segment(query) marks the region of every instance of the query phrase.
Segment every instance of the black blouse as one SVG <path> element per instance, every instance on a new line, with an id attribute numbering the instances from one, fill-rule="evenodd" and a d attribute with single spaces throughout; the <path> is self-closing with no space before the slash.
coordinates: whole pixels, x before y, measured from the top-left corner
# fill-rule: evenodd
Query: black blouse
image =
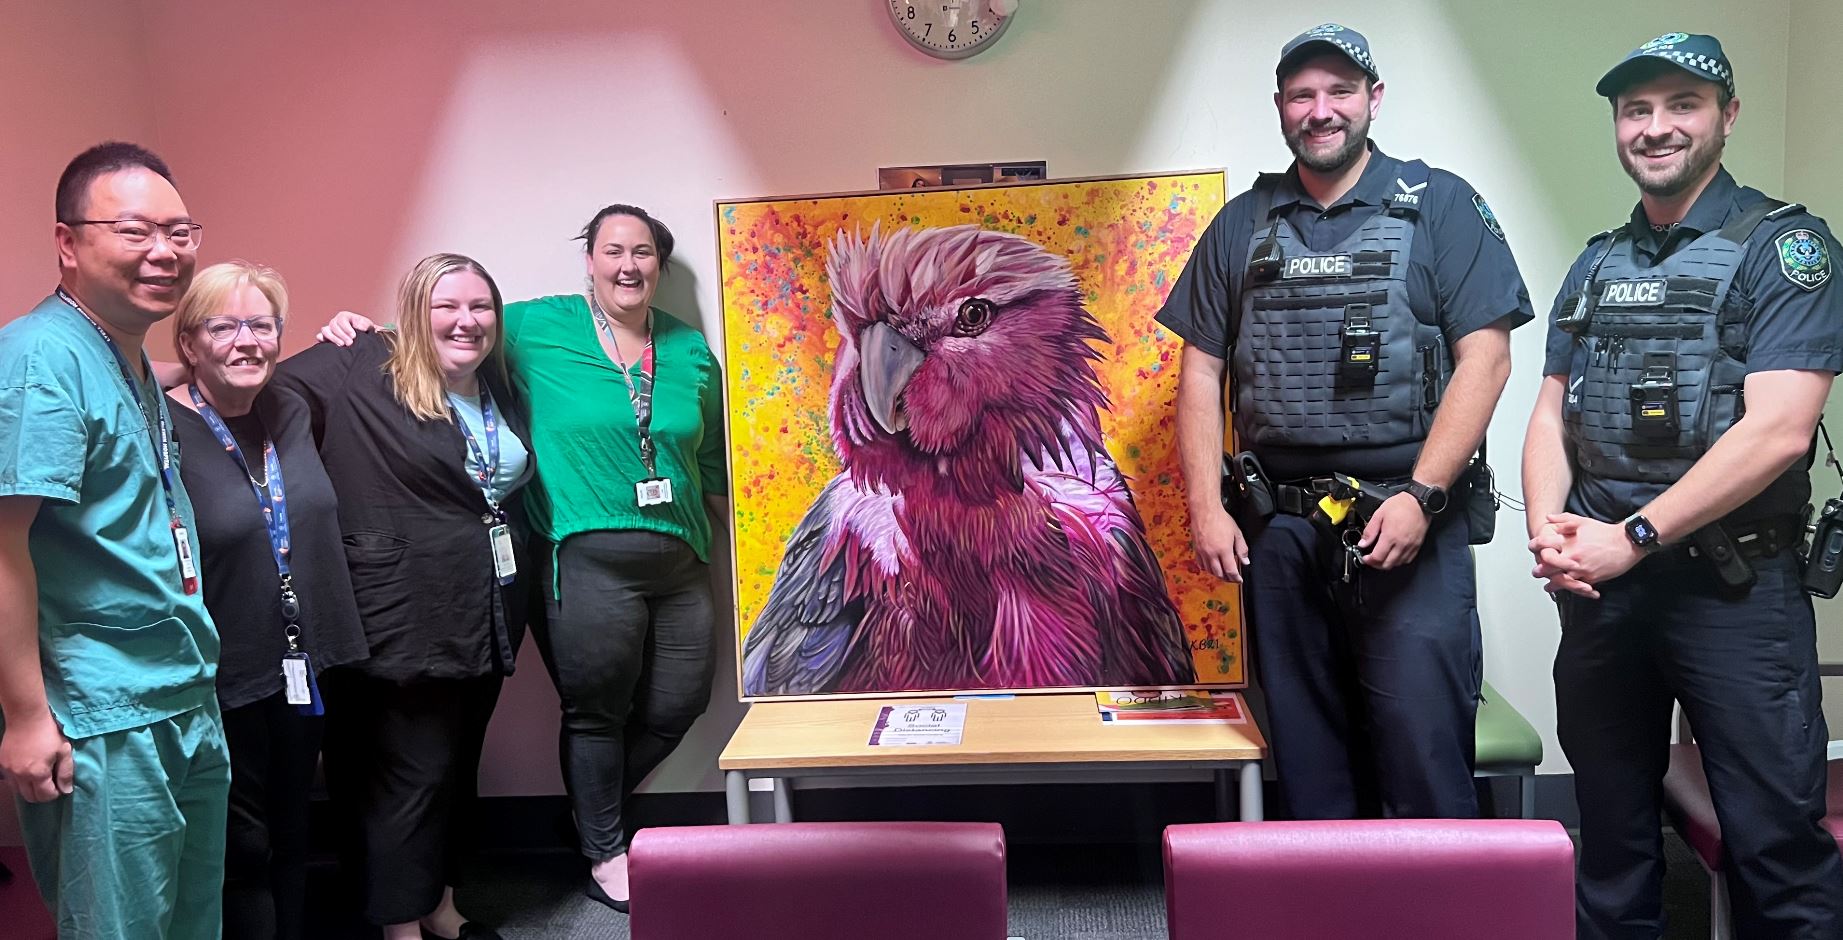
<path id="1" fill-rule="evenodd" d="M 525 549 L 528 532 L 522 498 L 505 501 L 520 575 L 509 585 L 499 585 L 493 566 L 489 529 L 493 520 L 480 488 L 464 468 L 466 443 L 457 424 L 416 419 L 397 401 L 385 365 L 391 352 L 388 339 L 366 332 L 349 348 L 320 343 L 282 362 L 274 383 L 299 393 L 308 405 L 323 464 L 339 496 L 339 518 L 351 581 L 370 648 L 370 658 L 355 668 L 373 677 L 401 682 L 511 674 L 524 632 L 530 567 Z M 530 440 L 521 408 L 501 381 L 483 368 L 480 374 L 496 402 L 506 402 L 503 431 Z"/>
<path id="2" fill-rule="evenodd" d="M 287 647 L 278 576 L 266 526 L 251 483 L 202 418 L 188 407 L 175 404 L 170 410 L 181 453 L 180 474 L 195 511 L 205 604 L 218 628 L 222 644 L 216 688 L 222 708 L 232 710 L 283 691 L 281 663 Z M 335 494 L 315 447 L 307 404 L 296 394 L 271 386 L 260 393 L 250 414 L 225 419 L 259 479 L 262 475 L 262 441 L 265 430 L 273 437 L 282 468 L 291 534 L 290 569 L 301 608 L 301 646 L 317 671 L 363 659 L 368 652 L 344 559 Z M 182 387 L 173 397 L 190 396 Z"/>

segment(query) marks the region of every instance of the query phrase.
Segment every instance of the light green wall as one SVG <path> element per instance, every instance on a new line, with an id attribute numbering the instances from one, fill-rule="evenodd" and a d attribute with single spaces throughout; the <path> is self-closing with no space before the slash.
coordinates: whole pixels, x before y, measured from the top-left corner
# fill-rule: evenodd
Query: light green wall
<path id="1" fill-rule="evenodd" d="M 1843 151 L 1843 126 L 1832 91 L 1836 85 L 1834 39 L 1843 28 L 1843 4 L 1832 0 L 1792 0 L 1788 53 L 1790 90 L 1784 143 L 1786 188 L 1780 197 L 1805 204 L 1834 227 L 1843 224 L 1843 173 L 1839 173 L 1838 154 Z M 1817 602 L 1820 652 L 1824 661 L 1843 662 L 1843 598 Z M 1843 679 L 1825 680 L 1825 711 L 1832 739 L 1843 739 Z M 1821 465 L 1813 470 L 1814 503 L 1838 494 L 1839 481 L 1834 471 Z M 1843 430 L 1843 381 L 1832 387 L 1826 422 L 1833 432 Z"/>

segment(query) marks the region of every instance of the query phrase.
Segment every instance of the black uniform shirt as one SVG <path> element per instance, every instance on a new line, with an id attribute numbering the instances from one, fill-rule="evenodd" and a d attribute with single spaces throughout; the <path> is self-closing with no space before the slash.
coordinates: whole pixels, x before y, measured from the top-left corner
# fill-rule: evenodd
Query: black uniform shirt
<path id="1" fill-rule="evenodd" d="M 1464 179 L 1444 170 L 1432 169 L 1417 219 L 1407 278 L 1408 302 L 1419 320 L 1438 323 L 1449 347 L 1468 333 L 1505 321 L 1512 328 L 1534 319 L 1530 297 L 1513 257 L 1485 203 Z M 1256 228 L 1269 220 L 1255 218 L 1257 195 L 1250 189 L 1233 198 L 1210 223 L 1156 318 L 1159 323 L 1208 355 L 1229 359 L 1231 315 L 1240 305 L 1242 284 Z M 1301 187 L 1296 166 L 1289 168 L 1275 194 L 1273 206 L 1312 251 L 1327 251 L 1354 234 L 1365 222 L 1388 209 L 1402 162 L 1383 153 L 1371 142 L 1369 161 L 1355 186 L 1328 207 L 1322 207 Z M 1349 452 L 1326 450 L 1325 465 L 1308 472 L 1365 472 L 1341 457 Z M 1283 476 L 1295 475 L 1270 466 L 1268 472 Z"/>
<path id="2" fill-rule="evenodd" d="M 1829 280 L 1809 290 L 1792 279 L 1799 269 L 1781 260 L 1780 238 L 1804 229 L 1823 239 L 1831 268 L 1836 264 L 1837 242 L 1821 219 L 1802 211 L 1784 215 L 1760 227 L 1749 241 L 1731 288 L 1731 302 L 1737 300 L 1747 308 L 1747 373 L 1781 370 L 1816 370 L 1843 373 L 1843 291 Z M 1623 230 L 1633 238 L 1639 262 L 1653 265 L 1704 233 L 1717 230 L 1768 197 L 1756 189 L 1740 186 L 1723 167 L 1700 196 L 1680 224 L 1664 234 L 1653 230 L 1640 202 Z M 1575 469 L 1568 510 L 1605 521 L 1618 521 L 1637 511 L 1666 489 L 1668 484 L 1605 480 Z M 1810 479 L 1801 463 L 1732 515 L 1737 520 L 1800 512 L 1810 497 Z M 1546 341 L 1544 375 L 1568 375 L 1571 367 L 1573 336 L 1553 326 L 1553 311 Z M 1602 245 L 1595 243 L 1576 259 L 1557 293 L 1556 308 L 1579 288 Z"/>

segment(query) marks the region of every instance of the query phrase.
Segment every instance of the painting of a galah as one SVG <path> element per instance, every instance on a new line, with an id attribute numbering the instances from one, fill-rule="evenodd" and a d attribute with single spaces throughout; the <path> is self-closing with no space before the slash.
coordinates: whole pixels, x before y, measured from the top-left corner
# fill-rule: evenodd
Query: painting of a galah
<path id="1" fill-rule="evenodd" d="M 739 649 L 740 692 L 748 698 L 892 692 L 1240 684 L 1240 624 L 1232 588 L 1216 583 L 1187 616 L 1173 582 L 1199 587 L 1183 536 L 1168 416 L 1150 412 L 1148 397 L 1169 412 L 1176 366 L 1150 321 L 1157 297 L 1127 298 L 1146 318 L 1126 342 L 1090 309 L 1123 307 L 1082 278 L 1108 259 L 1053 250 L 1029 235 L 1045 217 L 980 213 L 978 222 L 927 226 L 917 212 L 776 218 L 777 233 L 797 232 L 739 277 L 767 290 L 778 266 L 790 273 L 768 306 L 804 312 L 798 334 L 738 328 L 750 311 L 732 311 L 726 282 L 725 326 L 738 528 L 766 534 L 753 506 L 784 513 L 770 571 L 765 551 L 737 555 L 766 585 L 766 596 L 753 599 Z M 792 362 L 791 348 L 824 344 L 825 398 L 817 401 L 817 373 L 790 387 L 786 368 L 761 379 L 762 346 L 771 341 Z M 808 437 L 799 459 L 751 469 L 736 440 L 772 449 L 777 415 L 788 439 Z M 1220 189 L 1166 202 L 1174 215 L 1206 223 Z M 1176 275 L 1148 253 L 1141 274 L 1152 288 Z M 1151 494 L 1165 543 L 1161 554 L 1136 491 Z M 980 191 L 905 195 L 911 202 L 1000 196 Z M 1168 218 L 1164 232 L 1141 231 L 1140 243 L 1168 248 L 1175 234 Z M 794 518 L 783 505 L 792 490 L 808 493 Z M 1135 218 L 1101 210 L 1103 218 L 1129 226 Z M 788 398 L 815 405 L 802 414 Z"/>

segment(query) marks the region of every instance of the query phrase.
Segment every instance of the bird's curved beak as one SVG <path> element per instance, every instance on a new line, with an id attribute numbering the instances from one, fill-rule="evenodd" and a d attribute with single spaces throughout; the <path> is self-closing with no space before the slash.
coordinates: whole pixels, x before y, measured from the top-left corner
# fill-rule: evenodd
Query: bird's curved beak
<path id="1" fill-rule="evenodd" d="M 872 416 L 886 432 L 893 434 L 908 428 L 908 417 L 899 404 L 901 396 L 911 378 L 925 358 L 925 354 L 906 338 L 885 323 L 874 323 L 859 335 L 861 387 Z"/>

